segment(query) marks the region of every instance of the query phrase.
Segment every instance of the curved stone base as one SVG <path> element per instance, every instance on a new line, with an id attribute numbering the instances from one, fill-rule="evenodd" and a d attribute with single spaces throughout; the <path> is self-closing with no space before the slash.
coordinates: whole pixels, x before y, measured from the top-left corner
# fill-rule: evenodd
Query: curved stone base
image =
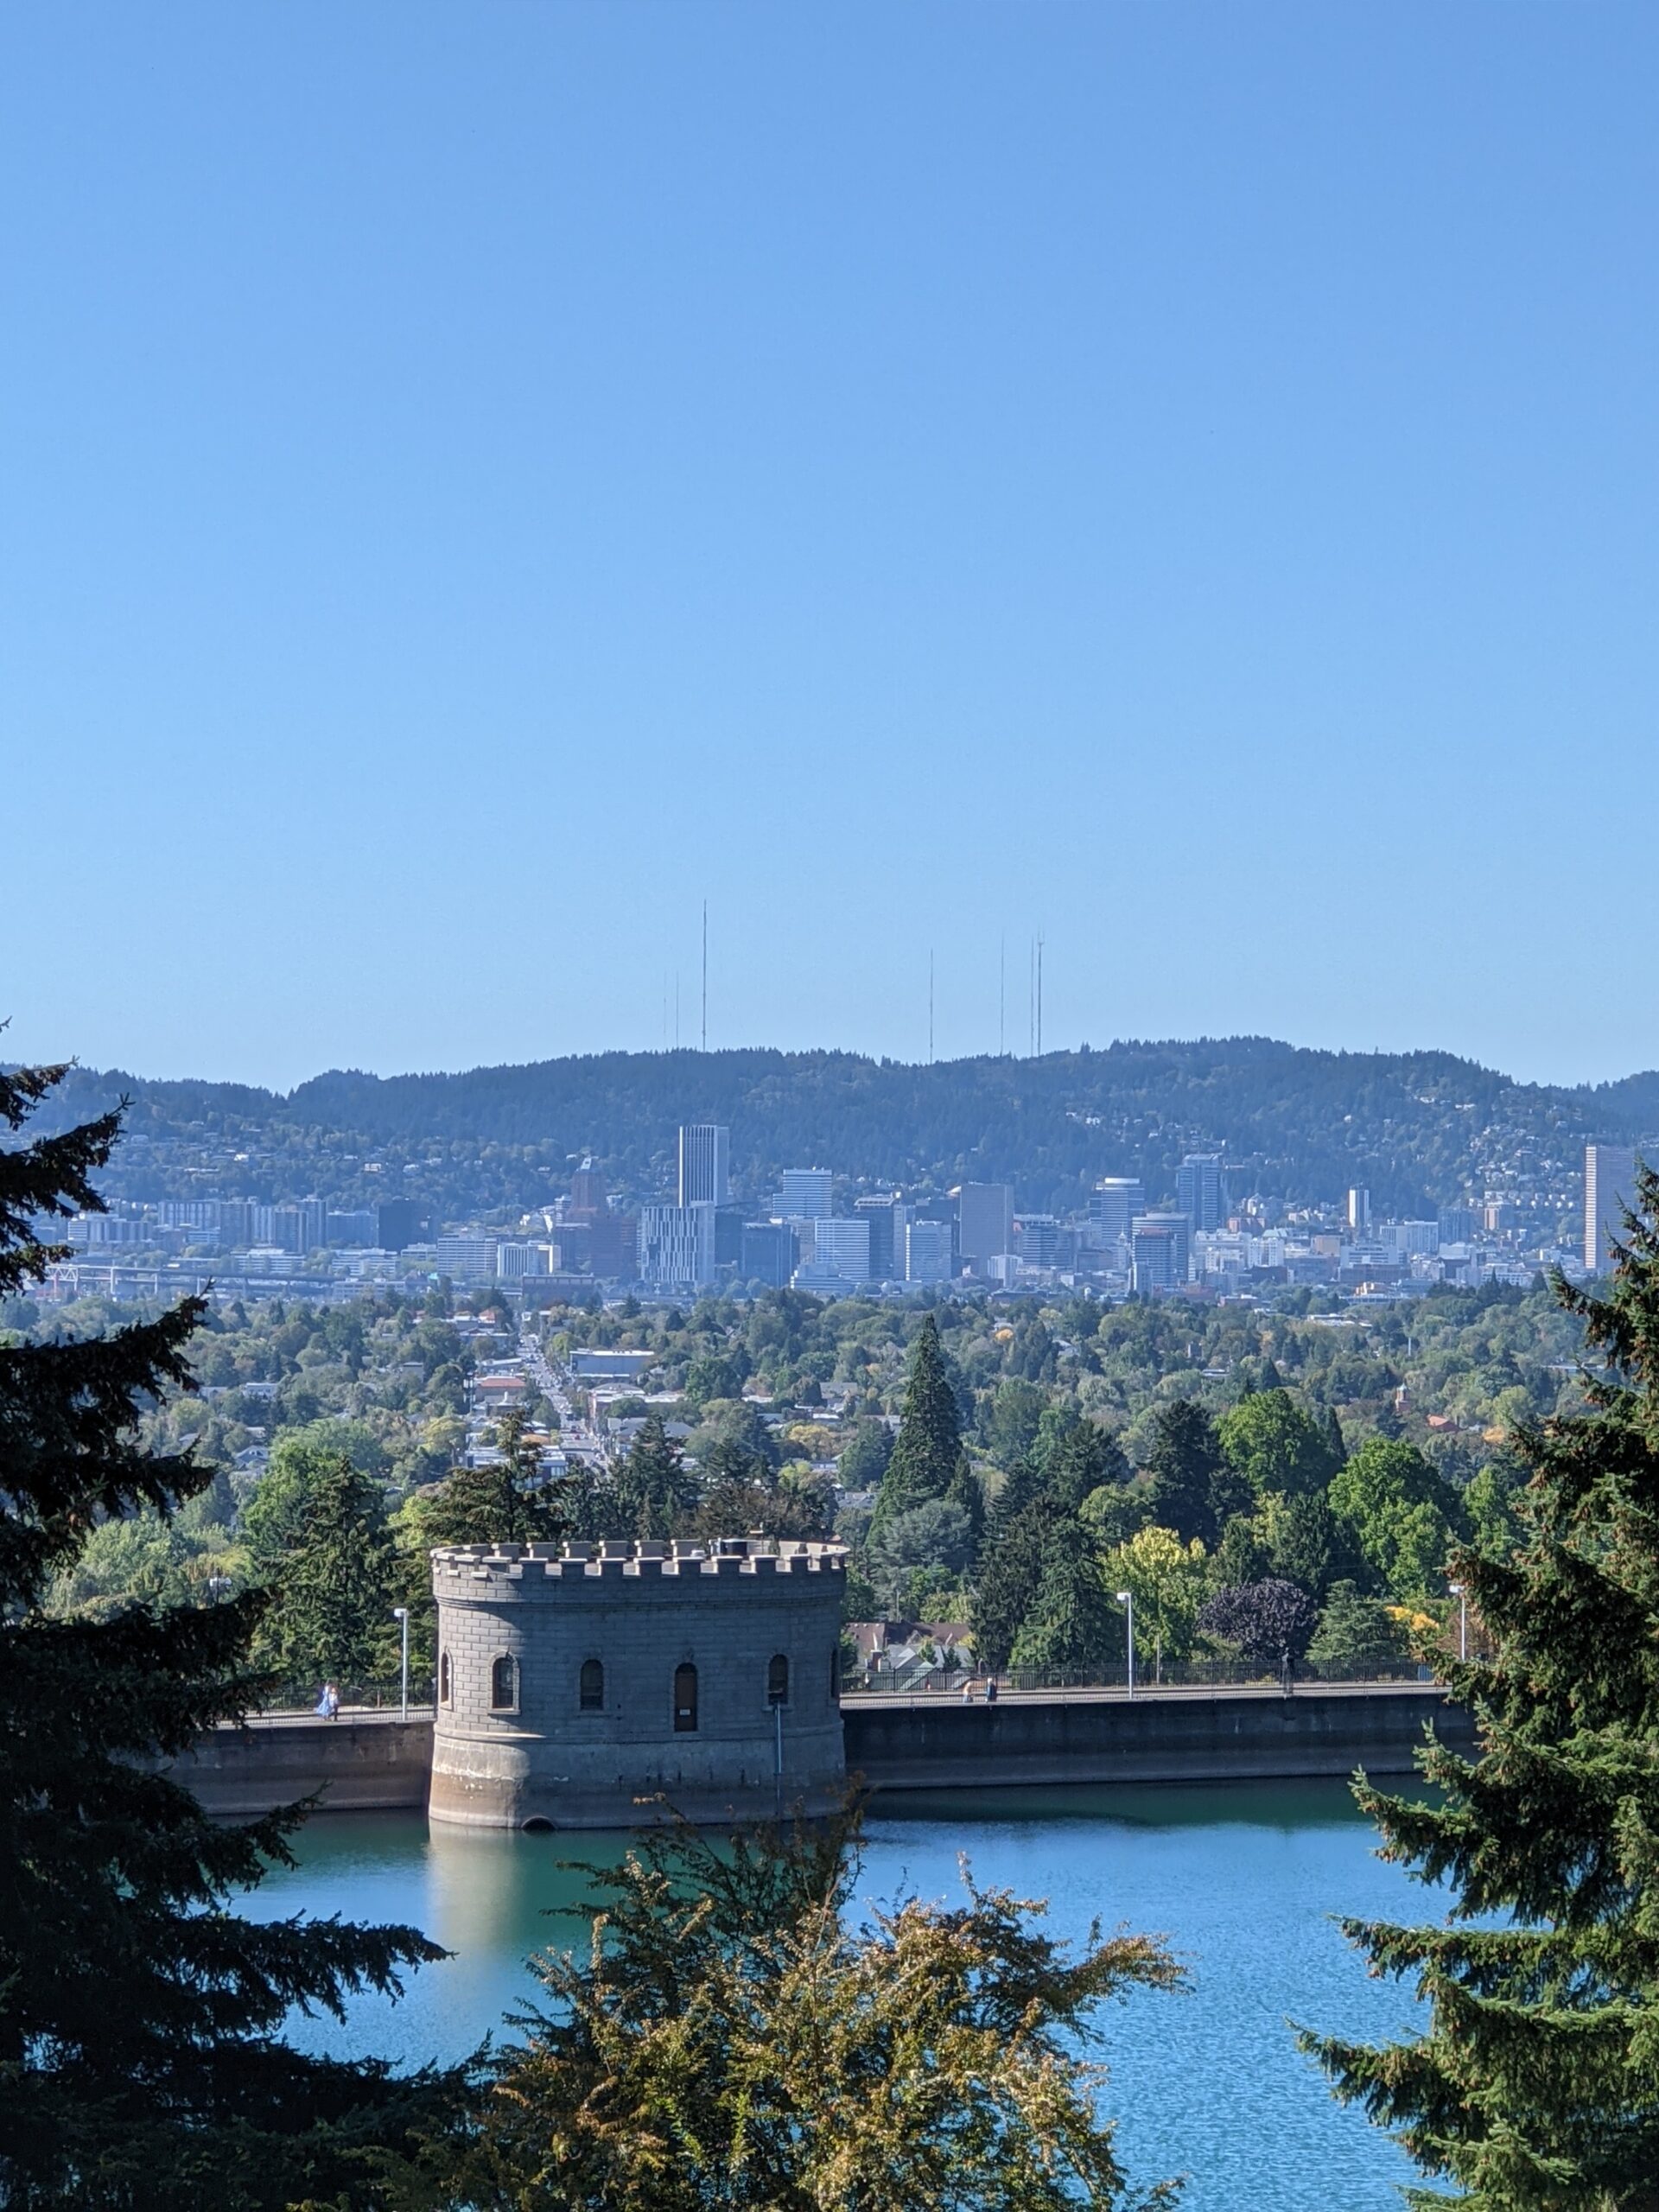
<path id="1" fill-rule="evenodd" d="M 773 1818 L 780 1793 L 771 1764 L 756 1758 L 753 1749 L 715 1744 L 645 1747 L 556 1744 L 531 1737 L 499 1734 L 488 1740 L 439 1734 L 435 1740 L 428 1816 L 437 1823 L 501 1829 L 544 1824 L 556 1828 L 625 1829 L 681 1816 L 703 1826 L 726 1826 Z M 846 1783 L 838 1720 L 832 1730 L 813 1731 L 813 1741 L 791 1740 L 781 1792 L 784 1811 L 816 1817 L 832 1808 L 845 1794 Z"/>

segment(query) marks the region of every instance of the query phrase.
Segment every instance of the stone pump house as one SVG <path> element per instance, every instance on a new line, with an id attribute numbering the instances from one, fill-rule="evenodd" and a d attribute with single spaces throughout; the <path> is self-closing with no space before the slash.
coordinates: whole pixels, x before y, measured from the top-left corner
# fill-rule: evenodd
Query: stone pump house
<path id="1" fill-rule="evenodd" d="M 710 1825 L 785 1810 L 823 1811 L 842 1791 L 845 1770 L 838 1693 L 845 1548 L 831 1542 L 732 1538 L 709 1543 L 631 1541 L 440 1548 L 431 1555 L 438 1621 L 438 1685 L 429 1807 L 433 1821 L 495 1827 L 612 1827 L 632 1826 L 669 1808 Z"/>

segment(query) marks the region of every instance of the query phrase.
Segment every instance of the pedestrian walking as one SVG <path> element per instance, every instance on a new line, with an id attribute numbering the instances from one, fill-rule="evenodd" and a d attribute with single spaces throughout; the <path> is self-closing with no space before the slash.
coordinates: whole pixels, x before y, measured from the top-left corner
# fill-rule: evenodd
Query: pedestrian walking
<path id="1" fill-rule="evenodd" d="M 336 1685 L 330 1681 L 325 1683 L 315 1711 L 318 1716 L 332 1721 L 337 1719 L 340 1709 L 340 1697 Z"/>
<path id="2" fill-rule="evenodd" d="M 985 1700 L 988 1705 L 994 1705 L 998 1700 L 998 1686 L 996 1678 L 994 1675 L 986 1681 Z"/>

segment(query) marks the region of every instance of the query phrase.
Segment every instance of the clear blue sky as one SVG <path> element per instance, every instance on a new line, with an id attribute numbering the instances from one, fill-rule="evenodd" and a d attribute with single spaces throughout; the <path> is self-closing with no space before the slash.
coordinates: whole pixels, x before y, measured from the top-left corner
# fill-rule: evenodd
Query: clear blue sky
<path id="1" fill-rule="evenodd" d="M 1047 1042 L 1255 1030 L 1316 1044 L 1446 1046 L 1541 1078 L 1598 1078 L 1659 1060 L 1652 809 L 1659 572 L 1656 337 L 1658 10 L 1644 5 L 1020 4 L 951 0 L 201 3 L 13 8 L 0 23 L 0 797 L 5 819 L 4 1052 L 288 1084 L 327 1065 L 430 1068 L 662 1042 L 664 976 L 695 1041 L 699 901 L 710 902 L 710 1040 L 926 1052 L 928 948 L 936 947 L 939 1056 L 996 1047 L 999 942 L 1007 938 L 1009 1044 L 1026 1043 L 1027 943 L 1046 933 Z"/>

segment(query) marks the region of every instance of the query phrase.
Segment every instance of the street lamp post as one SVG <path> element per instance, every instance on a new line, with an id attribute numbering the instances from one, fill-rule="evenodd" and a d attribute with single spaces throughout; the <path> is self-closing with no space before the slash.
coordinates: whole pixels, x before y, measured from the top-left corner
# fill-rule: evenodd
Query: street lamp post
<path id="1" fill-rule="evenodd" d="M 1132 1592 L 1126 1589 L 1116 1592 L 1116 1599 L 1127 1608 L 1128 1659 L 1127 1694 L 1133 1699 L 1135 1688 L 1135 1651 L 1134 1636 L 1134 1603 Z"/>
<path id="2" fill-rule="evenodd" d="M 401 1678 L 400 1691 L 401 1717 L 406 1720 L 408 1717 L 409 1652 L 410 1615 L 408 1607 L 399 1606 L 393 1609 L 393 1617 L 401 1623 Z"/>
<path id="3" fill-rule="evenodd" d="M 1460 1582 L 1449 1582 L 1448 1590 L 1458 1598 L 1459 1608 L 1459 1659 L 1461 1663 L 1467 1662 L 1467 1616 L 1466 1586 Z"/>

